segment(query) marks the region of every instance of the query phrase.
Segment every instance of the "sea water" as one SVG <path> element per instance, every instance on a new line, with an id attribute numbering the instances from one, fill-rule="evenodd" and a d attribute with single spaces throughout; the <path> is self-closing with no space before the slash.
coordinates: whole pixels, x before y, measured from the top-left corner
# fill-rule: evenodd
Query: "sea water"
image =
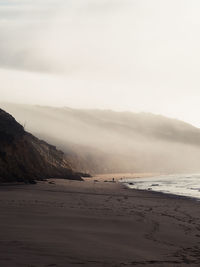
<path id="1" fill-rule="evenodd" d="M 145 178 L 123 179 L 122 182 L 130 188 L 133 189 L 146 190 L 150 190 L 164 193 L 195 198 L 199 199 L 200 201 L 200 174 L 175 174 L 173 175 L 165 175 L 154 177 Z"/>

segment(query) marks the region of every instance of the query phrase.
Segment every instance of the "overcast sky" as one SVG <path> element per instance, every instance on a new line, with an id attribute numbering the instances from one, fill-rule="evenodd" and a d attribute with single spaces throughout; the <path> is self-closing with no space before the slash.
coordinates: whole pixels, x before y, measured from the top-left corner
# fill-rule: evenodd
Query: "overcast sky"
<path id="1" fill-rule="evenodd" d="M 162 114 L 184 120 L 200 127 L 200 4 L 200 0 L 4 0 L 0 0 L 0 100 L 12 102 L 88 108 L 101 108 L 119 110 L 144 111 Z"/>

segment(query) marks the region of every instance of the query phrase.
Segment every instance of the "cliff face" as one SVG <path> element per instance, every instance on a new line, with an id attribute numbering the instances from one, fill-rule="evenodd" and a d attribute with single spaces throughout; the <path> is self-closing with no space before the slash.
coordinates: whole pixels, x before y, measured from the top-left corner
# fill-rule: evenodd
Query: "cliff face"
<path id="1" fill-rule="evenodd" d="M 81 180 L 80 174 L 77 174 L 72 171 L 70 166 L 64 157 L 64 153 L 58 150 L 53 146 L 45 142 L 40 140 L 32 135 L 26 132 L 22 126 L 10 115 L 1 109 L 0 110 L 0 181 L 3 182 L 22 181 L 29 182 L 35 179 L 41 179 L 53 177 L 60 178 L 74 179 Z"/>

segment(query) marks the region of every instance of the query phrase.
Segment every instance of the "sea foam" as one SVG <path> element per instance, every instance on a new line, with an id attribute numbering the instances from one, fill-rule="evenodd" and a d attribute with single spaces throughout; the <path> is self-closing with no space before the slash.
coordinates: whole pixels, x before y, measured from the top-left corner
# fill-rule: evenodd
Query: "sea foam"
<path id="1" fill-rule="evenodd" d="M 128 186 L 128 187 L 132 189 L 147 190 L 151 190 L 153 191 L 176 195 L 189 197 L 196 198 L 200 200 L 200 174 L 174 174 L 172 175 L 165 175 L 154 177 L 145 178 L 123 179 L 121 182 Z"/>

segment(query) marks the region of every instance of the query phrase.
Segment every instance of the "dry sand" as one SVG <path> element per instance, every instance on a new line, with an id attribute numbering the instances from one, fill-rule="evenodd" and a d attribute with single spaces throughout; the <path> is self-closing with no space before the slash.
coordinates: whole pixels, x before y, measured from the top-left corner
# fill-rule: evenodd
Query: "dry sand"
<path id="1" fill-rule="evenodd" d="M 49 182 L 41 182 L 36 185 L 0 186 L 0 267 L 8 267 L 41 267 L 54 266 L 58 267 L 79 266 L 107 266 L 182 266 L 200 266 L 200 206 L 198 201 L 149 192 L 130 190 L 118 183 L 90 182 L 83 182 L 60 180 L 54 180 L 57 184 L 49 184 Z"/>

